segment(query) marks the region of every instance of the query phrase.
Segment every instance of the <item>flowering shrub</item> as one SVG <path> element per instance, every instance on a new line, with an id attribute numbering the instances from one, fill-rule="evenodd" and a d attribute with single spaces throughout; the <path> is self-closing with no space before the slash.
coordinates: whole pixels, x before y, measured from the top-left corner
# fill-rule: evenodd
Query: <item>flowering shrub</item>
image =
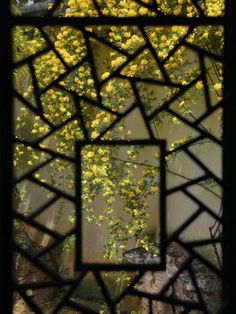
<path id="1" fill-rule="evenodd" d="M 193 30 L 186 26 L 145 27 L 141 29 L 136 26 L 91 26 L 80 29 L 64 26 L 62 27 L 46 27 L 41 30 L 31 27 L 15 27 L 14 35 L 15 60 L 18 61 L 45 50 L 33 63 L 33 70 L 26 66 L 19 67 L 15 72 L 15 85 L 18 92 L 28 103 L 28 107 L 17 102 L 18 114 L 16 121 L 16 136 L 29 142 L 38 141 L 41 148 L 51 149 L 60 155 L 75 158 L 75 141 L 87 139 L 132 139 L 134 135 L 127 125 L 124 119 L 117 123 L 117 119 L 138 102 L 130 78 L 136 79 L 136 88 L 146 115 L 151 115 L 184 87 L 189 87 L 178 99 L 174 109 L 182 118 L 196 120 L 195 109 L 199 98 L 203 96 L 205 87 L 200 75 L 201 71 L 197 54 L 190 49 L 196 46 L 221 56 L 223 48 L 223 29 L 219 26 L 195 27 Z M 143 148 L 130 145 L 125 154 L 123 161 L 118 148 L 87 146 L 82 153 L 82 195 L 84 216 L 90 222 L 99 225 L 106 224 L 108 232 L 104 253 L 105 258 L 118 261 L 127 248 L 130 240 L 135 239 L 138 245 L 153 253 L 159 254 L 155 242 L 147 233 L 147 227 L 150 217 L 148 199 L 150 195 L 157 195 L 159 186 L 158 177 L 159 153 L 155 154 L 151 165 L 145 161 L 141 163 L 139 158 Z M 59 158 L 50 161 L 46 175 L 40 169 L 34 173 L 34 177 L 41 182 L 49 183 L 69 194 L 74 196 L 75 182 L 72 164 Z M 158 12 L 154 12 L 132 0 L 113 1 L 98 0 L 103 15 L 121 17 L 147 16 L 158 17 Z M 21 143 L 16 146 L 15 165 L 17 171 L 34 167 L 49 158 L 47 152 L 39 152 L 31 147 Z M 62 4 L 59 14 L 68 17 L 99 16 L 93 1 L 69 0 Z M 199 13 L 191 2 L 182 0 L 167 1 L 157 0 L 161 13 L 197 17 Z M 222 96 L 222 65 L 217 61 L 210 59 L 205 62 L 210 92 L 220 101 Z M 217 0 L 197 1 L 207 16 L 221 16 L 224 11 L 224 2 Z M 158 139 L 158 129 L 169 114 L 165 112 L 158 116 L 153 116 L 152 125 Z M 170 151 L 191 140 L 191 136 L 184 135 L 168 145 Z M 94 203 L 98 196 L 104 197 L 106 205 L 98 215 Z M 118 217 L 115 211 L 114 204 L 118 198 L 123 202 L 123 214 Z M 160 97 L 156 91 L 156 86 L 148 84 L 149 80 L 154 80 L 163 87 L 164 94 Z M 177 126 L 183 123 L 178 117 L 171 115 L 171 123 Z M 43 114 L 43 119 L 34 110 L 40 103 Z M 40 93 L 35 90 L 36 86 L 31 76 L 34 71 Z M 47 49 L 47 39 L 53 43 L 54 49 Z M 177 154 L 168 155 L 167 161 L 174 160 Z M 72 215 L 68 218 L 73 225 L 76 217 Z M 185 44 L 178 47 L 178 43 L 185 37 Z M 151 0 L 142 0 L 143 4 L 152 4 Z M 98 85 L 102 88 L 100 93 L 95 89 Z M 136 170 L 139 166 L 142 170 L 140 175 Z M 132 61 L 127 62 L 128 58 L 133 55 Z M 92 64 L 87 60 L 92 59 Z"/>

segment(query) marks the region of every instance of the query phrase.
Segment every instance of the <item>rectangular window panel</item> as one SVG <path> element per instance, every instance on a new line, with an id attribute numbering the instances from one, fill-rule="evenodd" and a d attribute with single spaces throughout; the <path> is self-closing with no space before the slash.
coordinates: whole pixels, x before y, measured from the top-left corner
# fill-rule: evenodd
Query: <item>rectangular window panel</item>
<path id="1" fill-rule="evenodd" d="M 0 313 L 18 313 L 234 313 L 233 287 L 234 265 L 231 253 L 234 247 L 235 172 L 233 142 L 236 134 L 235 125 L 233 62 L 234 51 L 233 42 L 233 1 L 198 0 L 126 0 L 120 1 L 88 0 L 42 1 L 11 0 L 11 4 L 0 3 L 1 25 L 3 30 L 1 56 L 1 103 L 0 172 L 1 188 L 0 193 L 1 219 L 0 250 L 2 258 L 0 292 Z"/>

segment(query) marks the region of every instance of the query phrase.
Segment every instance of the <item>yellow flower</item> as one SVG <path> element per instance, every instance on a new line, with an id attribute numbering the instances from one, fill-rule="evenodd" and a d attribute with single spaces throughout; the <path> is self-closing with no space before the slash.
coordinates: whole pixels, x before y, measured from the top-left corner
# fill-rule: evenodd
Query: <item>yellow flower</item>
<path id="1" fill-rule="evenodd" d="M 106 73 L 103 73 L 101 77 L 103 81 L 104 80 L 108 77 L 109 77 L 110 73 L 108 72 L 104 72 Z"/>
<path id="2" fill-rule="evenodd" d="M 94 156 L 94 152 L 91 151 L 87 153 L 87 157 L 90 158 Z"/>
<path id="3" fill-rule="evenodd" d="M 70 217 L 69 220 L 72 224 L 73 223 L 75 222 L 75 217 Z"/>
<path id="4" fill-rule="evenodd" d="M 158 190 L 158 188 L 154 186 L 151 187 L 151 192 L 154 193 L 156 193 Z"/>
<path id="5" fill-rule="evenodd" d="M 93 85 L 93 79 L 88 79 L 88 81 L 87 81 L 89 85 Z"/>
<path id="6" fill-rule="evenodd" d="M 130 136 L 131 136 L 132 132 L 131 134 L 131 130 L 128 130 L 127 135 Z"/>
<path id="7" fill-rule="evenodd" d="M 135 190 L 137 194 L 141 194 L 143 192 L 137 187 L 136 186 Z"/>
<path id="8" fill-rule="evenodd" d="M 93 131 L 91 134 L 91 136 L 93 139 L 99 136 L 99 133 L 97 131 Z"/>
<path id="9" fill-rule="evenodd" d="M 196 85 L 196 87 L 198 90 L 202 90 L 203 88 L 203 82 L 202 81 L 198 81 Z"/>
<path id="10" fill-rule="evenodd" d="M 132 72 L 136 72 L 138 69 L 138 65 L 132 65 L 131 67 L 130 65 L 130 69 Z"/>
<path id="11" fill-rule="evenodd" d="M 139 14 L 143 15 L 147 14 L 148 10 L 147 8 L 143 7 L 139 9 Z"/>
<path id="12" fill-rule="evenodd" d="M 166 35 L 162 35 L 161 37 L 161 41 L 166 42 L 167 40 L 167 39 Z"/>
<path id="13" fill-rule="evenodd" d="M 131 209 L 127 207 L 125 207 L 125 211 L 128 213 L 132 212 L 131 211 Z"/>
<path id="14" fill-rule="evenodd" d="M 107 87 L 106 85 L 106 90 L 109 94 L 112 90 L 112 86 L 108 85 Z"/>
<path id="15" fill-rule="evenodd" d="M 85 179 L 88 178 L 92 177 L 93 176 L 92 172 L 88 171 L 86 171 L 83 176 Z"/>
<path id="16" fill-rule="evenodd" d="M 216 83 L 214 86 L 215 91 L 221 91 L 222 87 L 222 84 L 220 83 Z"/>
<path id="17" fill-rule="evenodd" d="M 181 122 L 177 117 L 173 117 L 172 120 L 174 124 L 181 124 Z"/>
<path id="18" fill-rule="evenodd" d="M 101 157 L 104 153 L 103 149 L 99 148 L 98 153 Z"/>
<path id="19" fill-rule="evenodd" d="M 129 32 L 127 32 L 123 35 L 127 38 L 131 37 L 131 33 Z"/>

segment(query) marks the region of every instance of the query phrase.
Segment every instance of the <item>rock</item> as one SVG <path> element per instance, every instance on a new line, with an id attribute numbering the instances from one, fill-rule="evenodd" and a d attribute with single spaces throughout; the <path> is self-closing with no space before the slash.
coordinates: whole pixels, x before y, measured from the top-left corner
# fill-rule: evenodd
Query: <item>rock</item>
<path id="1" fill-rule="evenodd" d="M 123 255 L 127 263 L 134 264 L 159 264 L 160 262 L 160 258 L 151 253 L 146 251 L 144 248 L 140 247 L 137 247 L 139 248 L 136 248 L 126 251 Z"/>
<path id="2" fill-rule="evenodd" d="M 37 0 L 33 3 L 29 5 L 25 5 L 22 9 L 22 15 L 26 15 L 41 16 L 45 14 L 48 10 L 48 4 L 54 2 L 54 0 Z"/>
<path id="3" fill-rule="evenodd" d="M 139 290 L 147 292 L 151 294 L 154 294 L 159 293 L 164 284 L 168 282 L 169 278 L 166 272 L 167 271 L 160 271 L 158 272 L 148 272 L 144 275 L 143 282 L 139 289 Z M 171 313 L 171 305 L 156 301 L 153 301 L 152 308 L 153 306 L 153 313 L 167 313 L 165 314 Z M 141 312 L 144 314 L 148 314 L 149 312 L 149 302 L 147 299 L 143 298 L 141 303 L 143 311 Z M 169 289 L 166 294 L 167 295 L 171 295 L 173 289 Z"/>
<path id="4" fill-rule="evenodd" d="M 143 276 L 139 290 L 142 291 L 147 292 L 151 294 L 158 293 L 161 289 L 163 285 L 167 282 L 172 275 L 174 268 L 169 266 L 167 273 L 166 271 L 152 272 L 150 271 L 145 273 L 144 278 Z M 137 264 L 160 264 L 160 257 L 156 256 L 150 252 L 148 252 L 143 248 L 139 247 L 134 249 L 129 250 L 124 253 L 124 257 L 128 263 Z M 153 313 L 160 314 L 167 313 L 165 314 L 171 313 L 171 305 L 160 302 L 154 301 L 152 302 Z M 142 314 L 149 314 L 149 301 L 144 297 L 141 302 L 142 310 Z M 172 291 L 170 288 L 166 295 L 170 295 Z"/>
<path id="5" fill-rule="evenodd" d="M 165 271 L 146 272 L 142 279 L 139 290 L 145 292 L 152 294 L 156 294 L 161 291 L 162 287 L 168 282 L 171 277 L 175 275 L 178 270 L 185 261 L 187 256 L 183 249 L 176 245 L 173 245 L 167 249 L 167 263 Z M 215 274 L 211 272 L 201 263 L 198 260 L 194 260 L 191 265 L 194 272 L 197 284 L 210 314 L 215 311 L 219 306 L 219 302 L 221 294 L 221 284 L 219 278 Z M 199 302 L 194 284 L 188 271 L 187 271 L 180 274 L 174 283 L 165 294 L 166 296 L 170 296 L 174 298 L 191 302 Z M 160 259 L 142 248 L 137 248 L 125 252 L 124 256 L 128 263 L 143 264 L 159 263 Z M 173 309 L 169 304 L 165 304 L 161 302 L 154 301 L 152 305 L 153 309 L 153 313 L 168 314 L 173 313 Z M 149 313 L 149 301 L 143 297 L 141 304 L 142 304 L 142 313 L 144 314 Z M 175 313 L 181 313 L 183 310 L 182 306 L 175 309 Z"/>

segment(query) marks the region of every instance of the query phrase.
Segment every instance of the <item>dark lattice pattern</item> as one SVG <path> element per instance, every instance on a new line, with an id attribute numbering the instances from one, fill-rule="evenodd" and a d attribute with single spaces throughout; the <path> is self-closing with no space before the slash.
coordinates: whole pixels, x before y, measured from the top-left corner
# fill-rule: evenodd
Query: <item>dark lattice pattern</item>
<path id="1" fill-rule="evenodd" d="M 159 301 L 183 307 L 183 313 L 187 313 L 194 309 L 207 313 L 208 311 L 193 271 L 193 264 L 196 259 L 212 272 L 222 277 L 222 270 L 198 253 L 195 248 L 209 244 L 222 242 L 220 237 L 188 242 L 182 240 L 180 236 L 202 213 L 206 213 L 213 217 L 218 224 L 222 224 L 222 217 L 214 212 L 192 193 L 189 188 L 206 180 L 212 180 L 221 186 L 223 181 L 213 173 L 190 149 L 194 143 L 209 140 L 221 146 L 223 141 L 213 133 L 202 127 L 202 122 L 213 115 L 222 105 L 222 100 L 213 105 L 210 98 L 209 84 L 206 75 L 206 59 L 213 60 L 218 63 L 222 63 L 222 55 L 193 43 L 189 43 L 189 38 L 196 28 L 202 25 L 223 24 L 221 18 L 207 18 L 204 10 L 198 2 L 193 0 L 191 2 L 197 12 L 197 18 L 190 19 L 181 16 L 179 20 L 170 16 L 163 16 L 155 1 L 146 4 L 142 1 L 135 1 L 140 5 L 157 14 L 157 18 L 149 17 L 128 19 L 104 17 L 97 1 L 93 0 L 94 6 L 97 10 L 98 17 L 58 19 L 52 14 L 57 11 L 62 1 L 57 1 L 45 18 L 16 17 L 15 24 L 36 26 L 46 43 L 46 47 L 23 60 L 14 63 L 14 70 L 26 64 L 30 70 L 35 96 L 35 105 L 15 89 L 14 97 L 48 126 L 49 130 L 43 137 L 31 142 L 19 137 L 15 138 L 15 142 L 47 154 L 49 158 L 26 173 L 21 174 L 15 181 L 15 185 L 27 179 L 37 185 L 45 188 L 53 193 L 54 197 L 31 213 L 27 218 L 19 213 L 15 213 L 15 218 L 28 224 L 53 238 L 52 243 L 35 254 L 26 251 L 19 244 L 15 244 L 15 250 L 47 276 L 46 282 L 16 284 L 16 290 L 35 313 L 42 313 L 40 306 L 26 293 L 30 289 L 35 289 L 55 287 L 66 287 L 67 291 L 60 302 L 56 304 L 53 313 L 57 313 L 64 307 L 72 308 L 82 313 L 97 313 L 89 307 L 74 301 L 71 297 L 73 293 L 83 282 L 88 270 L 80 272 L 73 278 L 69 279 L 62 278 L 41 261 L 40 257 L 45 255 L 71 235 L 76 233 L 76 227 L 63 235 L 51 230 L 35 221 L 36 217 L 59 199 L 65 199 L 71 202 L 76 203 L 76 197 L 37 179 L 34 175 L 39 169 L 56 159 L 60 159 L 70 163 L 76 163 L 77 157 L 64 155 L 48 147 L 41 147 L 42 142 L 75 119 L 79 119 L 83 135 L 87 143 L 99 143 L 118 123 L 124 119 L 135 109 L 139 109 L 148 134 L 146 142 L 152 144 L 156 142 L 156 137 L 151 126 L 154 121 L 165 112 L 178 119 L 192 130 L 196 131 L 196 136 L 189 137 L 187 141 L 173 149 L 168 148 L 165 153 L 167 157 L 181 150 L 204 172 L 201 176 L 187 182 L 165 190 L 165 198 L 177 192 L 182 193 L 197 205 L 198 210 L 187 219 L 178 229 L 173 232 L 163 244 L 167 248 L 171 243 L 176 242 L 188 252 L 188 256 L 183 264 L 159 293 L 155 294 L 140 291 L 136 285 L 145 274 L 145 269 L 141 265 L 132 281 L 119 296 L 113 299 L 110 294 L 103 279 L 101 271 L 96 266 L 91 269 L 110 312 L 116 314 L 116 306 L 128 295 L 147 298 L 150 302 Z M 86 50 L 84 57 L 72 66 L 67 64 L 54 45 L 49 35 L 45 30 L 45 26 L 50 25 L 60 26 L 64 23 L 71 26 L 82 34 Z M 46 118 L 42 102 L 42 97 L 48 90 L 55 88 L 60 89 L 70 95 L 77 106 L 77 111 L 66 121 L 55 126 Z M 148 25 L 156 26 L 163 25 L 175 25 L 175 21 L 180 24 L 189 25 L 188 31 L 175 45 L 165 58 L 159 58 L 147 34 L 146 29 Z M 124 25 L 135 25 L 142 36 L 143 44 L 134 52 L 130 53 L 114 45 L 96 32 L 96 26 L 111 27 L 111 25 Z M 130 84 L 135 100 L 129 108 L 120 113 L 105 105 L 101 96 L 101 89 L 111 80 L 116 77 L 126 79 Z M 165 66 L 178 49 L 184 46 L 196 55 L 199 68 L 194 79 L 185 83 L 172 80 Z M 194 122 L 183 116 L 172 108 L 172 104 L 199 82 L 203 81 L 205 100 L 205 110 Z M 125 61 L 120 65 L 104 80 L 100 80 L 97 71 L 91 44 L 91 39 L 103 44 L 125 57 Z M 86 62 L 90 66 L 96 97 L 95 101 L 86 95 L 77 93 L 60 84 L 66 77 Z M 35 71 L 34 64 L 35 60 L 49 52 L 53 52 L 66 70 L 46 86 L 40 87 Z M 81 101 L 85 101 L 89 104 L 112 115 L 114 119 L 111 124 L 101 131 L 95 139 L 91 138 L 80 108 Z M 138 83 L 155 84 L 165 87 L 173 88 L 175 92 L 159 108 L 154 108 L 151 112 L 147 110 L 140 97 Z M 131 77 L 121 71 L 139 57 L 145 50 L 149 52 L 160 72 L 160 78 Z M 168 290 L 183 272 L 188 271 L 195 288 L 198 299 L 198 303 L 193 303 L 187 300 L 174 299 L 167 295 Z M 87 26 L 95 25 L 92 31 L 86 30 Z M 113 270 L 121 270 L 124 266 L 118 265 Z M 162 205 L 166 202 L 163 198 Z M 131 139 L 129 143 L 133 143 Z"/>

